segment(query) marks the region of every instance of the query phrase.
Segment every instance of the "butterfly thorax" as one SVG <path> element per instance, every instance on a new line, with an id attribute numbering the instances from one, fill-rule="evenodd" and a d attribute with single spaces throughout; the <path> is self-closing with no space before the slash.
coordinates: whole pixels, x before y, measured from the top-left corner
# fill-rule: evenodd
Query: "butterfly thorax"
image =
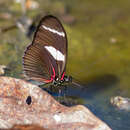
<path id="1" fill-rule="evenodd" d="M 53 84 L 56 86 L 62 85 L 70 83 L 72 83 L 72 77 L 70 76 L 64 76 L 64 78 L 63 79 L 59 78 L 56 76 L 55 77 L 54 81 L 53 79 Z"/>

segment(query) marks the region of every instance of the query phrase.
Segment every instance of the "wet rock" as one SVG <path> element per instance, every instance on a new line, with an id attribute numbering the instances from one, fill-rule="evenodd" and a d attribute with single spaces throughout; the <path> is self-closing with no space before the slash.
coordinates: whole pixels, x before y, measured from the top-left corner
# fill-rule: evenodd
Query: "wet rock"
<path id="1" fill-rule="evenodd" d="M 37 1 L 31 0 L 26 0 L 26 4 L 25 5 L 27 9 L 33 9 L 31 10 L 39 8 L 39 3 Z"/>
<path id="2" fill-rule="evenodd" d="M 63 20 L 63 22 L 67 24 L 71 24 L 71 25 L 75 23 L 76 21 L 75 17 L 71 15 L 67 14 L 69 15 L 65 14 L 67 15 L 63 15 L 59 17 Z"/>
<path id="3" fill-rule="evenodd" d="M 3 19 L 8 20 L 12 18 L 12 15 L 11 14 L 7 12 L 2 12 L 4 13 L 0 13 L 0 19 Z"/>
<path id="4" fill-rule="evenodd" d="M 26 34 L 28 30 L 32 23 L 32 19 L 29 18 L 25 16 L 23 16 L 19 18 L 16 23 L 17 27 L 24 33 Z"/>
<path id="5" fill-rule="evenodd" d="M 115 37 L 111 37 L 110 40 L 110 42 L 114 44 L 117 43 L 117 39 Z"/>
<path id="6" fill-rule="evenodd" d="M 130 111 L 130 98 L 126 98 L 119 96 L 115 96 L 117 97 L 113 97 L 110 99 L 110 103 L 115 106 L 119 109 L 121 110 L 125 110 Z"/>
<path id="7" fill-rule="evenodd" d="M 4 65 L 0 65 L 0 75 L 4 75 L 5 74 L 5 70 L 8 68 Z"/>
<path id="8" fill-rule="evenodd" d="M 39 8 L 39 3 L 37 1 L 31 0 L 14 0 L 15 2 L 25 6 L 24 8 L 29 9 L 35 9 Z"/>
<path id="9" fill-rule="evenodd" d="M 31 125 L 35 124 L 41 127 L 46 129 L 57 130 L 89 130 L 110 130 L 110 128 L 103 122 L 94 115 L 85 107 L 81 105 L 79 105 L 72 107 L 68 107 L 64 106 L 59 103 L 51 96 L 40 88 L 35 85 L 30 84 L 23 80 L 13 78 L 5 77 L 0 77 L 0 127 L 1 129 L 5 128 L 7 129 L 11 128 L 15 125 Z"/>

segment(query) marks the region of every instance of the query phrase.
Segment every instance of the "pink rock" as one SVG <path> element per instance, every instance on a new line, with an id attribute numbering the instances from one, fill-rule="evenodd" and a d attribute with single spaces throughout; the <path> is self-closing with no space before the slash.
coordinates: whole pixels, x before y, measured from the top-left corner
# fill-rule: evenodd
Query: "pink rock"
<path id="1" fill-rule="evenodd" d="M 81 105 L 79 105 L 72 107 L 67 107 L 60 104 L 50 95 L 46 92 L 42 90 L 42 89 L 23 80 L 7 77 L 0 77 L 0 127 L 1 129 L 6 128 L 11 128 L 15 125 L 31 125 L 35 124 L 41 127 L 46 128 L 50 130 L 111 130 L 108 126 L 94 115 L 85 107 Z"/>
<path id="2" fill-rule="evenodd" d="M 15 125 L 10 129 L 5 129 L 8 130 L 49 130 L 51 129 L 46 129 L 36 125 Z"/>

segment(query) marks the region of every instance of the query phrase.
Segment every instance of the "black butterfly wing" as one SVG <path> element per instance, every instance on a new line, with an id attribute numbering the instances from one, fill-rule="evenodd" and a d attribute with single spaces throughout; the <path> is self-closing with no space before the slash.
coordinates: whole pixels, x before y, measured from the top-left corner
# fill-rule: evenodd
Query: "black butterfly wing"
<path id="1" fill-rule="evenodd" d="M 28 46 L 23 57 L 23 61 L 24 71 L 26 75 L 32 79 L 39 80 L 37 81 L 51 82 L 55 76 L 61 78 L 65 70 L 66 65 L 67 53 L 67 39 L 65 31 L 59 20 L 56 17 L 52 16 L 45 16 L 40 22 L 35 33 L 34 38 L 32 44 Z"/>

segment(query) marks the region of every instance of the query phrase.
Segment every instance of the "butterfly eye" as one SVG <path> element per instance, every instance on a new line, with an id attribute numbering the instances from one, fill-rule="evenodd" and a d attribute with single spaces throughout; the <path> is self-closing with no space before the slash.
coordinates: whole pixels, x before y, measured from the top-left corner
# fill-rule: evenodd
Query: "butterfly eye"
<path id="1" fill-rule="evenodd" d="M 55 81 L 59 81 L 59 79 L 56 75 L 55 80 Z"/>
<path id="2" fill-rule="evenodd" d="M 28 96 L 26 100 L 26 102 L 29 106 L 30 105 L 32 101 L 31 96 Z"/>

